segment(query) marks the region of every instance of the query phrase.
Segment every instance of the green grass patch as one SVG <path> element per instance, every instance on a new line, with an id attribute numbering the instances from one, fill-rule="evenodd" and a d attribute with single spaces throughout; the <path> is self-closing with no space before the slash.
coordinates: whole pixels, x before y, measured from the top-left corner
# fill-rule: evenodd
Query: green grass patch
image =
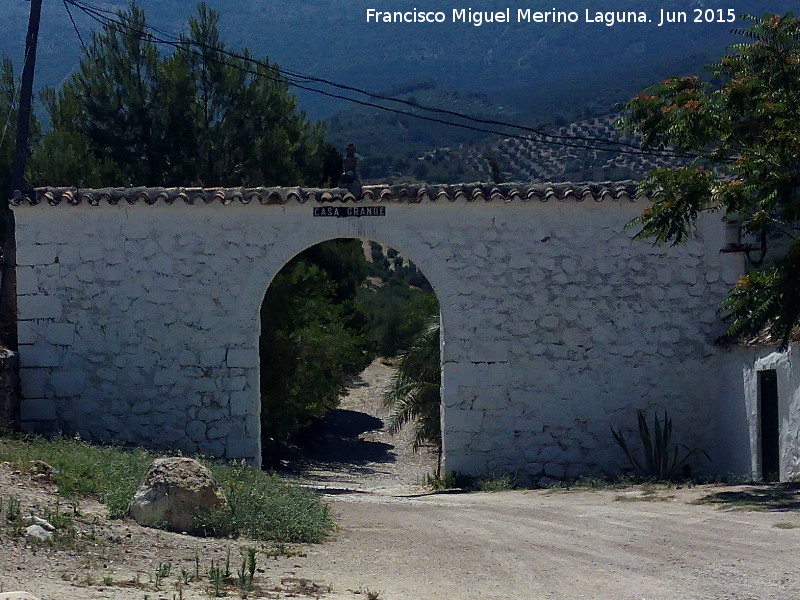
<path id="1" fill-rule="evenodd" d="M 468 489 L 472 483 L 472 479 L 455 472 L 445 472 L 440 475 L 429 473 L 425 475 L 423 485 L 437 491 L 460 489 Z"/>
<path id="2" fill-rule="evenodd" d="M 788 522 L 779 522 L 781 523 L 776 523 L 773 527 L 780 529 L 796 529 L 800 528 L 800 525 L 794 523 Z"/>
<path id="3" fill-rule="evenodd" d="M 39 461 L 46 463 L 55 469 L 52 478 L 62 496 L 72 501 L 91 496 L 96 498 L 108 506 L 110 516 L 115 519 L 126 515 L 131 498 L 139 485 L 149 464 L 156 455 L 142 450 L 128 451 L 113 447 L 99 447 L 88 444 L 78 439 L 58 438 L 47 440 L 40 438 L 20 439 L 0 438 L 0 462 L 7 461 L 16 469 L 23 471 L 35 471 Z"/>
<path id="4" fill-rule="evenodd" d="M 664 502 L 673 500 L 676 496 L 672 495 L 659 495 L 657 491 L 653 490 L 643 490 L 640 492 L 617 495 L 614 500 L 622 502 Z"/>
<path id="5" fill-rule="evenodd" d="M 334 526 L 328 507 L 316 492 L 285 482 L 275 475 L 242 465 L 224 466 L 208 461 L 203 461 L 213 472 L 229 501 L 229 506 L 205 518 L 202 524 L 209 533 L 216 535 L 241 536 L 284 543 L 298 542 L 305 543 L 322 541 Z M 127 515 L 130 502 L 152 460 L 160 455 L 138 449 L 128 450 L 116 447 L 92 445 L 78 439 L 0 438 L 0 462 L 8 462 L 17 470 L 36 473 L 42 462 L 56 470 L 50 474 L 61 496 L 71 501 L 92 496 L 108 506 L 111 519 Z"/>
<path id="6" fill-rule="evenodd" d="M 611 478 L 598 476 L 581 476 L 574 480 L 568 481 L 553 481 L 548 485 L 539 487 L 553 491 L 582 491 L 619 490 L 633 487 L 641 485 L 646 487 L 652 485 L 652 482 L 638 478 L 634 478 L 627 476 L 620 476 L 615 478 Z"/>
<path id="7" fill-rule="evenodd" d="M 512 474 L 503 474 L 501 475 L 493 475 L 478 479 L 477 484 L 477 490 L 485 492 L 490 492 L 507 491 L 516 489 L 516 477 Z"/>
<path id="8" fill-rule="evenodd" d="M 578 478 L 568 486 L 573 489 L 590 490 L 611 490 L 629 487 L 634 484 L 633 480 L 629 478 L 610 479 L 596 476 L 583 476 Z"/>
<path id="9" fill-rule="evenodd" d="M 517 489 L 517 483 L 515 474 L 506 473 L 498 475 L 494 474 L 482 477 L 469 476 L 458 472 L 446 472 L 439 476 L 431 473 L 426 475 L 422 484 L 436 491 L 448 491 L 459 490 L 465 492 L 489 492 L 508 491 Z"/>
<path id="10" fill-rule="evenodd" d="M 242 465 L 228 467 L 211 464 L 209 466 L 222 487 L 228 499 L 228 506 L 204 518 L 202 526 L 217 534 L 238 536 L 242 535 L 254 539 L 284 542 L 321 542 L 334 526 L 327 504 L 322 503 L 318 493 L 284 481 L 277 476 Z"/>

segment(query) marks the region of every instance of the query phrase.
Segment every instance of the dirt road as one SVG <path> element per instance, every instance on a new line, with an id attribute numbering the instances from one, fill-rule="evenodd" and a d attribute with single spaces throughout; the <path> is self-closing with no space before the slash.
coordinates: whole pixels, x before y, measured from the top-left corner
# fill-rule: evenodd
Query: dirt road
<path id="1" fill-rule="evenodd" d="M 790 525 L 800 528 L 798 513 L 735 511 L 688 503 L 712 490 L 660 491 L 663 501 L 618 501 L 619 491 L 569 492 L 524 491 L 402 498 L 338 496 L 332 500 L 341 528 L 334 543 L 314 548 L 303 566 L 304 575 L 327 580 L 337 589 L 369 589 L 382 591 L 383 599 L 447 599 L 452 600 L 528 598 L 555 599 L 586 598 L 615 600 L 800 599 L 800 529 L 784 529 Z"/>

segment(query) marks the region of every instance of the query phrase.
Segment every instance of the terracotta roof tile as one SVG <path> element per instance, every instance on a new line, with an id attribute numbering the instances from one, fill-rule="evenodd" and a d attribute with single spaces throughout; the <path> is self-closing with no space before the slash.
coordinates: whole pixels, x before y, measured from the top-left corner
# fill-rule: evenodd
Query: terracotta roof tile
<path id="1" fill-rule="evenodd" d="M 766 327 L 757 334 L 750 336 L 741 336 L 739 337 L 724 335 L 717 338 L 716 343 L 723 346 L 741 346 L 758 348 L 767 347 L 778 348 L 782 341 L 772 335 L 768 327 Z M 789 336 L 789 343 L 800 343 L 800 325 L 792 330 Z"/>
<path id="2" fill-rule="evenodd" d="M 359 197 L 342 188 L 323 189 L 292 187 L 252 188 L 112 188 L 96 189 L 54 188 L 50 187 L 16 192 L 11 202 L 12 206 L 48 204 L 54 206 L 64 204 L 97 206 L 103 204 L 155 205 L 159 203 L 196 205 L 219 203 L 223 205 L 257 203 L 269 205 L 306 202 L 319 203 L 398 202 L 402 203 L 453 202 L 583 202 L 591 199 L 596 202 L 613 201 L 629 202 L 637 199 L 636 183 L 631 181 L 595 183 L 488 184 L 480 183 L 449 185 L 370 185 L 364 187 Z"/>

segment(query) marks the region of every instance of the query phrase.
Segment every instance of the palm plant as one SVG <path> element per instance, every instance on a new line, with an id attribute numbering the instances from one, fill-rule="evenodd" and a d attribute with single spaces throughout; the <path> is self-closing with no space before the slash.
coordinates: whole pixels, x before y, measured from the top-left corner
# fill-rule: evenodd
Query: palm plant
<path id="1" fill-rule="evenodd" d="M 440 355 L 440 325 L 438 316 L 430 318 L 426 326 L 415 338 L 407 352 L 400 356 L 397 371 L 384 395 L 384 405 L 391 410 L 388 420 L 388 431 L 393 434 L 398 432 L 408 422 L 414 422 L 414 433 L 413 450 L 416 451 L 425 444 L 434 444 L 437 448 L 437 478 L 440 474 L 442 454 L 440 408 L 441 398 L 440 394 L 441 380 Z"/>

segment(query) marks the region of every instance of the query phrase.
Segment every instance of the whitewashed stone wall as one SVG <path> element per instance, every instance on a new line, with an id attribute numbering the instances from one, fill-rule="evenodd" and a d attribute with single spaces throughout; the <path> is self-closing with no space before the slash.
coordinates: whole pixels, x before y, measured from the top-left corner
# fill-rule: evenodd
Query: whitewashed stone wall
<path id="1" fill-rule="evenodd" d="M 608 430 L 612 426 L 634 431 L 636 409 L 669 409 L 679 441 L 726 453 L 715 458 L 714 470 L 742 463 L 750 448 L 728 448 L 713 416 L 729 408 L 725 373 L 731 373 L 730 362 L 713 343 L 722 330 L 715 310 L 743 268 L 740 256 L 720 255 L 726 233 L 718 215 L 700 221 L 695 239 L 679 248 L 653 248 L 648 242 L 635 242 L 624 225 L 646 205 L 628 200 L 385 203 L 385 217 L 313 218 L 313 204 L 174 204 L 26 205 L 16 206 L 20 347 L 22 390 L 21 419 L 27 430 L 79 432 L 86 437 L 203 452 L 221 457 L 260 460 L 258 341 L 260 305 L 271 279 L 293 256 L 316 243 L 338 237 L 366 238 L 391 246 L 418 264 L 435 289 L 441 306 L 443 333 L 443 426 L 446 469 L 475 474 L 514 471 L 524 477 L 562 477 L 616 470 L 625 463 Z"/>

